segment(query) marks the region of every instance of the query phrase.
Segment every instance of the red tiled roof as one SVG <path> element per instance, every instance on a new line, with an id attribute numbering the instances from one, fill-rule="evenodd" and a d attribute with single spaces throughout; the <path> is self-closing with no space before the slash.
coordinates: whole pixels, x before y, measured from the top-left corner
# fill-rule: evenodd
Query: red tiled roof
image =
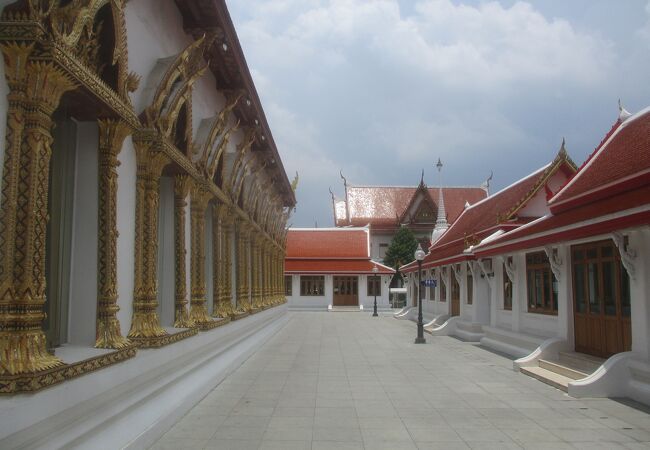
<path id="1" fill-rule="evenodd" d="M 382 227 L 399 227 L 398 218 L 403 216 L 418 188 L 414 187 L 368 186 L 348 186 L 347 191 L 350 222 L 346 222 L 343 207 L 336 216 L 336 226 L 343 226 L 349 225 L 358 226 L 369 225 Z M 443 195 L 448 223 L 453 222 L 463 210 L 466 202 L 473 204 L 487 197 L 485 190 L 479 187 L 443 187 Z M 437 206 L 439 194 L 439 188 L 427 188 L 428 192 L 433 204 Z"/>
<path id="2" fill-rule="evenodd" d="M 557 212 L 576 206 L 582 203 L 605 197 L 630 188 L 642 186 L 650 173 L 650 110 L 630 118 L 614 129 L 580 170 L 573 178 L 549 203 L 552 211 Z"/>
<path id="3" fill-rule="evenodd" d="M 369 259 L 368 236 L 368 229 L 289 229 L 287 234 L 286 253 L 286 258 L 360 258 Z"/>
<path id="4" fill-rule="evenodd" d="M 333 259 L 324 260 L 312 259 L 287 259 L 285 262 L 285 273 L 307 273 L 330 274 L 372 274 L 375 263 L 369 260 Z M 394 270 L 377 263 L 378 274 L 394 274 Z"/>
<path id="5" fill-rule="evenodd" d="M 640 224 L 647 224 L 650 220 L 650 182 L 644 186 L 630 191 L 620 193 L 605 199 L 600 199 L 554 215 L 549 215 L 527 225 L 521 227 L 474 249 L 474 253 L 480 257 L 493 255 L 547 245 L 552 243 L 593 236 Z"/>
<path id="6" fill-rule="evenodd" d="M 475 245 L 487 237 L 500 230 L 506 231 L 511 230 L 531 221 L 530 217 L 518 218 L 517 213 L 538 191 L 544 187 L 548 179 L 558 171 L 572 172 L 576 169 L 562 150 L 552 163 L 540 169 L 499 192 L 476 204 L 466 209 L 434 245 L 430 249 L 423 262 L 423 266 L 427 267 L 442 263 L 451 263 L 471 255 L 465 255 L 464 251 L 468 245 Z M 401 269 L 407 272 L 417 268 L 413 262 Z"/>

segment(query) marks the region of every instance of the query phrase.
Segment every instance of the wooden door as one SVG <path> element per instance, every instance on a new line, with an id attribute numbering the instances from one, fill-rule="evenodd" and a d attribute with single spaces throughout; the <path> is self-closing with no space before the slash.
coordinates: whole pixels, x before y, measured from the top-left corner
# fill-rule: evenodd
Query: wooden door
<path id="1" fill-rule="evenodd" d="M 630 296 L 628 275 L 621 263 L 618 251 L 611 240 L 579 245 L 572 247 L 572 265 L 574 312 L 575 346 L 576 351 L 606 358 L 614 354 L 631 350 Z"/>
<path id="2" fill-rule="evenodd" d="M 354 276 L 334 276 L 333 281 L 334 286 L 333 301 L 333 306 L 358 306 L 358 277 Z"/>
<path id="3" fill-rule="evenodd" d="M 458 283 L 454 274 L 452 273 L 450 278 L 451 280 L 451 316 L 456 316 L 460 315 L 460 287 Z"/>

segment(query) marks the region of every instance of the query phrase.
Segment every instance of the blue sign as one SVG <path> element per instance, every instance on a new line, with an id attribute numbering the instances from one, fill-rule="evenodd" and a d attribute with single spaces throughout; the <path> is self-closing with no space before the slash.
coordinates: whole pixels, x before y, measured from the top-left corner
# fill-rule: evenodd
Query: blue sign
<path id="1" fill-rule="evenodd" d="M 427 279 L 421 281 L 421 284 L 426 287 L 434 287 L 434 289 L 437 285 L 437 281 L 434 279 Z"/>

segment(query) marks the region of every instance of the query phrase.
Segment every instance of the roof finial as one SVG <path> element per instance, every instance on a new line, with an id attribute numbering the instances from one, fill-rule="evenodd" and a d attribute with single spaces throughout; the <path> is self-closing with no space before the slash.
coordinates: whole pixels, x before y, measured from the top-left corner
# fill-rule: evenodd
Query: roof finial
<path id="1" fill-rule="evenodd" d="M 422 169 L 421 176 L 420 186 L 423 186 L 424 184 L 424 169 Z"/>
<path id="2" fill-rule="evenodd" d="M 490 181 L 492 180 L 493 176 L 493 171 L 491 171 L 491 173 L 489 177 L 482 183 L 481 187 L 486 193 L 489 197 L 489 193 Z"/>
<path id="3" fill-rule="evenodd" d="M 449 226 L 447 222 L 444 201 L 442 182 L 442 177 L 441 172 L 443 165 L 439 157 L 436 167 L 439 173 L 439 184 L 438 209 L 437 218 L 435 226 L 433 232 L 432 230 L 431 243 L 432 245 L 441 237 L 444 232 Z"/>
<path id="4" fill-rule="evenodd" d="M 623 107 L 620 99 L 620 97 L 618 101 L 619 111 L 619 122 L 623 122 L 633 115 Z"/>
<path id="5" fill-rule="evenodd" d="M 343 174 L 342 175 L 342 170 L 340 170 L 340 176 L 344 183 L 344 185 L 347 189 L 347 181 Z"/>
<path id="6" fill-rule="evenodd" d="M 559 151 L 559 155 L 564 156 L 568 155 L 567 154 L 566 148 L 565 143 L 566 145 L 565 138 L 563 137 L 560 150 Z"/>

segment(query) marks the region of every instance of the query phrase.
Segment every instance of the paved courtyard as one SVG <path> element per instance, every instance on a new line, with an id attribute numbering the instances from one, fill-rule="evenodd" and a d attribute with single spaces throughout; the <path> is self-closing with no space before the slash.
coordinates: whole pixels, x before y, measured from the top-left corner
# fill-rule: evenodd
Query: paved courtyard
<path id="1" fill-rule="evenodd" d="M 512 361 L 477 346 L 448 337 L 427 337 L 427 345 L 413 345 L 416 324 L 387 317 L 373 318 L 364 313 L 327 313 L 291 312 L 288 324 L 166 433 L 152 448 L 157 449 L 310 449 L 314 450 L 335 449 L 465 449 L 470 448 L 583 449 L 650 448 L 650 416 L 639 407 L 605 399 L 575 399 L 558 390 L 512 370 Z"/>

